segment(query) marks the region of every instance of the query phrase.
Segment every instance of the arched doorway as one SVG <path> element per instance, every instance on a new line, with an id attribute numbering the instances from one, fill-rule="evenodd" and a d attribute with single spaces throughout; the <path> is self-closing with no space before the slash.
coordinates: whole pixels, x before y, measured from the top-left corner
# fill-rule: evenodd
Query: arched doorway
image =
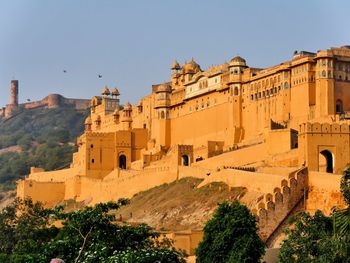
<path id="1" fill-rule="evenodd" d="M 336 102 L 336 113 L 342 113 L 343 111 L 343 104 L 342 100 L 338 99 Z"/>
<path id="2" fill-rule="evenodd" d="M 333 173 L 334 167 L 334 162 L 333 155 L 330 151 L 326 150 L 324 150 L 319 153 L 319 171 L 322 172 Z"/>
<path id="3" fill-rule="evenodd" d="M 121 154 L 118 159 L 118 167 L 121 169 L 126 169 L 126 156 L 123 154 Z"/>
<path id="4" fill-rule="evenodd" d="M 189 159 L 188 155 L 182 155 L 182 165 L 185 166 L 189 166 Z"/>

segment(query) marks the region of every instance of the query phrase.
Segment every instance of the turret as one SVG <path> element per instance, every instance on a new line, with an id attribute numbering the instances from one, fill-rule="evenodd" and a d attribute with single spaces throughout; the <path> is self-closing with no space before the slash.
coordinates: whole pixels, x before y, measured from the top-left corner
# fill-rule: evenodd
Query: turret
<path id="1" fill-rule="evenodd" d="M 101 125 L 101 119 L 100 115 L 97 115 L 96 119 L 95 120 L 95 125 L 96 129 L 100 129 Z"/>
<path id="2" fill-rule="evenodd" d="M 116 97 L 114 98 L 116 98 L 121 95 L 120 94 L 120 93 L 117 87 L 113 88 L 113 89 L 111 93 L 112 98 Z"/>
<path id="3" fill-rule="evenodd" d="M 180 85 L 179 80 L 181 73 L 181 67 L 179 63 L 175 60 L 173 64 L 171 66 L 171 76 L 172 86 L 174 89 L 178 86 Z"/>
<path id="4" fill-rule="evenodd" d="M 116 124 L 119 123 L 120 119 L 120 113 L 118 108 L 116 109 L 115 110 L 113 114 L 113 117 L 114 121 Z"/>
<path id="5" fill-rule="evenodd" d="M 242 74 L 244 69 L 247 68 L 246 61 L 246 60 L 239 56 L 235 56 L 237 57 L 232 58 L 229 64 L 229 69 L 231 74 L 237 75 L 241 75 Z"/>
<path id="6" fill-rule="evenodd" d="M 171 87 L 166 84 L 162 84 L 158 86 L 156 90 L 156 100 L 155 107 L 158 111 L 158 118 L 161 119 L 167 119 L 169 115 L 169 109 L 168 109 L 170 105 L 170 99 Z"/>
<path id="7" fill-rule="evenodd" d="M 132 106 L 129 102 L 125 104 L 124 107 L 122 118 L 123 128 L 125 130 L 130 130 L 132 127 Z"/>
<path id="8" fill-rule="evenodd" d="M 167 84 L 160 84 L 156 89 L 156 98 L 155 109 L 157 110 L 158 114 L 158 123 L 155 134 L 156 134 L 156 141 L 162 146 L 169 147 L 170 145 L 170 122 L 169 118 L 170 112 L 170 97 L 171 89 L 169 85 Z"/>
<path id="9" fill-rule="evenodd" d="M 101 94 L 101 95 L 107 97 L 111 94 L 109 89 L 108 86 L 106 86 L 102 89 Z"/>
<path id="10" fill-rule="evenodd" d="M 192 59 L 189 63 L 185 63 L 182 67 L 182 69 L 181 73 L 184 74 L 185 80 L 186 82 L 191 80 L 193 75 L 199 72 L 203 72 L 202 71 L 199 65 L 199 64 L 196 63 L 193 58 Z"/>
<path id="11" fill-rule="evenodd" d="M 86 119 L 84 125 L 85 123 L 85 129 L 86 133 L 87 131 L 91 131 L 92 121 L 91 122 L 91 118 L 89 115 Z"/>

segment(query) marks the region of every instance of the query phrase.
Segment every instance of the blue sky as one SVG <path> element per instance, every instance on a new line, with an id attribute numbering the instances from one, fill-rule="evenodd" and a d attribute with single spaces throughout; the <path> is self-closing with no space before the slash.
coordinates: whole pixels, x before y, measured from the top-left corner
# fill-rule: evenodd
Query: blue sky
<path id="1" fill-rule="evenodd" d="M 170 64 L 176 59 L 181 63 L 193 57 L 204 69 L 211 65 L 220 64 L 238 54 L 246 59 L 248 64 L 253 67 L 267 67 L 290 59 L 294 50 L 303 50 L 314 51 L 340 45 L 350 44 L 350 1 L 296 0 L 292 1 L 270 0 L 243 1 L 167 0 L 128 1 L 86 0 L 0 0 L 0 105 L 4 106 L 8 101 L 10 80 L 14 77 L 20 81 L 20 101 L 40 99 L 50 93 L 59 93 L 67 97 L 89 98 L 99 93 L 104 85 L 116 86 L 120 89 L 122 102 L 129 101 L 133 103 L 150 92 L 151 85 L 169 80 L 170 76 Z M 103 75 L 102 79 L 97 78 L 98 73 Z"/>

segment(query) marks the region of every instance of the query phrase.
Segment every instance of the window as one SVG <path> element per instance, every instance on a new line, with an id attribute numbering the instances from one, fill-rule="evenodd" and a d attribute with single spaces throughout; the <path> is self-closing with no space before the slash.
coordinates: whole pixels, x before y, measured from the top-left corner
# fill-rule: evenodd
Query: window
<path id="1" fill-rule="evenodd" d="M 234 89 L 234 94 L 236 97 L 239 93 L 237 85 Z"/>
<path id="2" fill-rule="evenodd" d="M 336 102 L 336 113 L 340 113 L 343 112 L 343 104 L 341 100 L 339 98 Z"/>
<path id="3" fill-rule="evenodd" d="M 94 159 L 92 159 L 91 162 L 94 163 Z"/>

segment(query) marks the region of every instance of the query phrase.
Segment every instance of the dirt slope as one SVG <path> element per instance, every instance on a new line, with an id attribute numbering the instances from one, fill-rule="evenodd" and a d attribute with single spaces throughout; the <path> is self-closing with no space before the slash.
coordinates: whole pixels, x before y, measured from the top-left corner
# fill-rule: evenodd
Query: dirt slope
<path id="1" fill-rule="evenodd" d="M 189 178 L 185 178 L 176 182 L 165 184 L 137 194 L 131 199 L 131 203 L 117 212 L 117 219 L 121 215 L 123 220 L 130 222 L 142 222 L 150 225 L 158 230 L 167 230 L 176 231 L 202 228 L 206 222 L 210 217 L 218 204 L 226 200 L 232 200 L 242 198 L 246 191 L 244 188 L 234 188 L 229 190 L 226 184 L 222 183 L 214 183 L 201 188 L 195 188 L 203 179 Z"/>

